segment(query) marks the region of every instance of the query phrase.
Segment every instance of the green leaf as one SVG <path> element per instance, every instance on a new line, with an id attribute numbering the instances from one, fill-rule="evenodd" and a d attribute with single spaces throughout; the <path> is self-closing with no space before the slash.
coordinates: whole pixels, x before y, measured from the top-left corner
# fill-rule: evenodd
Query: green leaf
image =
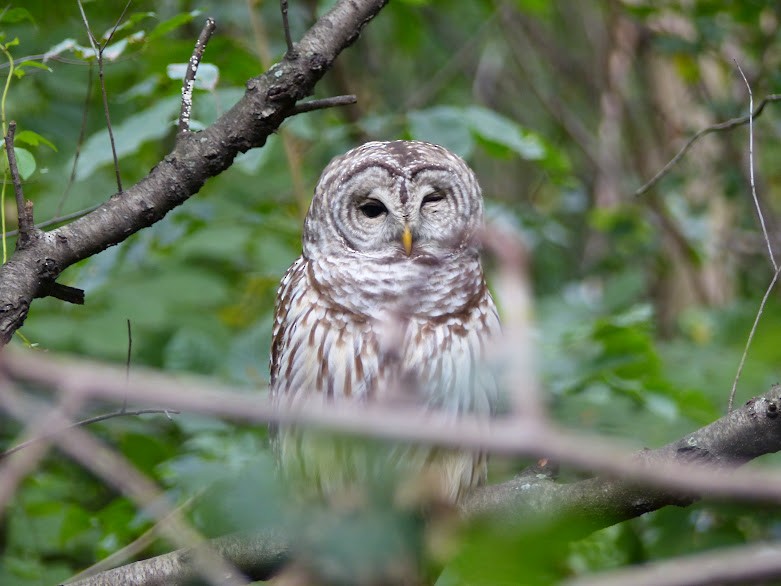
<path id="1" fill-rule="evenodd" d="M 18 23 L 24 20 L 27 20 L 34 24 L 35 22 L 30 12 L 24 8 L 16 7 L 5 10 L 0 13 L 0 23 Z"/>
<path id="2" fill-rule="evenodd" d="M 192 21 L 196 17 L 200 15 L 202 11 L 194 10 L 189 12 L 181 13 L 167 20 L 161 22 L 150 31 L 146 38 L 150 41 L 166 35 L 172 31 Z"/>
<path id="3" fill-rule="evenodd" d="M 145 142 L 159 140 L 166 136 L 172 130 L 174 120 L 180 104 L 180 98 L 176 96 L 171 96 L 159 101 L 148 109 L 127 118 L 120 124 L 113 128 L 117 150 L 117 156 L 121 158 L 136 153 Z M 92 175 L 96 169 L 103 165 L 113 164 L 113 160 L 107 130 L 104 129 L 89 137 L 83 147 L 76 176 L 76 180 L 82 180 Z"/>
<path id="4" fill-rule="evenodd" d="M 14 147 L 14 152 L 16 156 L 16 161 L 17 167 L 20 177 L 24 180 L 28 179 L 34 172 L 36 168 L 36 161 L 31 152 L 23 148 Z M 4 169 L 8 169 L 7 157 L 3 157 L 5 161 L 3 165 Z"/>
<path id="5" fill-rule="evenodd" d="M 464 158 L 468 158 L 472 153 L 474 146 L 474 141 L 468 127 L 464 122 L 464 111 L 457 108 L 445 106 L 439 106 L 425 110 L 413 111 L 408 114 L 409 132 L 413 139 L 426 141 L 441 145 L 453 151 Z"/>
<path id="6" fill-rule="evenodd" d="M 15 143 L 25 143 L 31 146 L 37 146 L 42 144 L 47 146 L 56 152 L 57 150 L 56 146 L 50 141 L 36 132 L 29 130 L 25 130 L 16 134 L 14 139 Z"/>
<path id="7" fill-rule="evenodd" d="M 19 70 L 21 69 L 30 67 L 44 70 L 49 72 L 54 71 L 49 67 L 41 62 L 30 60 L 26 60 L 21 62 L 15 66 L 15 70 Z"/>
<path id="8" fill-rule="evenodd" d="M 106 40 L 110 37 L 116 38 L 118 33 L 132 28 L 141 21 L 147 18 L 152 18 L 156 17 L 156 12 L 137 12 L 125 17 L 122 23 L 117 26 L 115 30 L 114 26 L 110 28 L 101 36 L 102 41 Z"/>
<path id="9" fill-rule="evenodd" d="M 545 157 L 545 147 L 538 135 L 522 128 L 511 120 L 485 108 L 474 106 L 464 110 L 464 120 L 475 134 L 484 140 L 504 146 L 512 150 L 522 158 L 528 160 L 539 160 Z"/>
<path id="10" fill-rule="evenodd" d="M 224 359 L 223 350 L 226 344 L 219 344 L 213 335 L 188 327 L 183 327 L 174 335 L 166 346 L 163 359 L 165 370 L 197 372 L 210 375 Z"/>

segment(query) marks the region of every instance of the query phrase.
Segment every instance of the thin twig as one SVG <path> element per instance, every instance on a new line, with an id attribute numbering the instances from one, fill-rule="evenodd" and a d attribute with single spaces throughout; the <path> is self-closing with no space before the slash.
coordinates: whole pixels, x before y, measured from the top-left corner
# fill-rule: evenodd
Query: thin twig
<path id="1" fill-rule="evenodd" d="M 34 437 L 20 443 L 19 444 L 0 453 L 0 460 L 4 459 L 13 454 L 31 445 L 45 440 L 47 441 L 73 428 L 87 426 L 96 423 L 115 418 L 125 416 L 138 416 L 148 414 L 163 414 L 170 417 L 173 414 L 178 415 L 181 411 L 170 409 L 143 409 L 128 411 L 124 408 L 117 411 L 96 416 L 75 422 L 66 427 Z"/>
<path id="2" fill-rule="evenodd" d="M 118 193 L 123 193 L 123 190 L 113 130 L 111 122 L 107 96 L 103 63 L 103 51 L 106 45 L 98 43 L 92 32 L 85 12 L 81 0 L 77 0 L 78 5 L 87 33 L 90 44 L 97 57 L 99 75 L 104 111 L 104 115 L 106 120 L 114 164 Z M 114 32 L 119 25 L 119 19 L 109 37 L 113 37 Z"/>
<path id="3" fill-rule="evenodd" d="M 27 206 L 25 201 L 15 155 L 14 146 L 14 138 L 16 127 L 16 122 L 12 120 L 9 124 L 7 133 L 5 137 L 5 144 L 9 167 L 9 171 L 13 182 L 16 199 L 20 240 L 23 242 L 30 237 L 35 228 L 32 213 L 32 206 Z"/>
<path id="4" fill-rule="evenodd" d="M 770 259 L 773 269 L 777 271 L 778 267 L 775 258 L 762 211 L 759 203 L 755 184 L 754 173 L 754 154 L 753 119 L 749 116 L 749 142 L 750 183 L 752 195 L 756 211 L 758 215 L 764 238 L 767 246 Z M 744 73 L 737 60 L 734 60 L 736 66 L 742 77 L 747 89 L 749 96 L 749 115 L 753 112 L 753 94 L 749 83 Z"/>
<path id="5" fill-rule="evenodd" d="M 771 281 L 765 292 L 756 315 L 751 329 L 745 345 L 732 387 L 729 398 L 728 407 L 728 412 L 732 412 L 737 385 L 739 380 L 747 357 L 748 351 L 759 323 L 761 317 L 765 306 L 770 294 L 774 287 L 781 273 L 781 267 L 777 268 Z"/>
<path id="6" fill-rule="evenodd" d="M 132 351 L 132 335 L 131 322 L 129 318 L 127 318 L 127 336 L 128 340 L 126 361 L 125 378 L 126 384 L 129 380 Z M 122 408 L 123 413 L 127 408 L 127 397 L 126 395 Z"/>
<path id="7" fill-rule="evenodd" d="M 634 196 L 641 196 L 657 184 L 680 160 L 697 141 L 704 136 L 711 133 L 726 131 L 745 124 L 751 120 L 757 118 L 762 112 L 767 104 L 773 102 L 781 101 L 781 94 L 772 94 L 763 98 L 752 114 L 731 119 L 702 129 L 690 138 L 672 159 L 647 182 L 634 192 Z"/>
<path id="8" fill-rule="evenodd" d="M 503 309 L 502 335 L 489 355 L 498 357 L 501 371 L 500 386 L 509 391 L 512 413 L 517 419 L 529 418 L 535 421 L 544 421 L 546 417 L 536 367 L 539 363 L 535 350 L 532 296 L 529 284 L 529 265 L 528 254 L 519 233 L 507 227 L 494 224 L 486 227 L 480 235 L 481 243 L 498 261 L 499 269 L 494 288 L 497 305 Z"/>
<path id="9" fill-rule="evenodd" d="M 287 48 L 287 54 L 289 58 L 293 58 L 297 55 L 292 40 L 289 26 L 288 11 L 288 0 L 280 0 L 280 6 L 282 17 L 283 26 Z"/>
<path id="10" fill-rule="evenodd" d="M 280 127 L 278 134 L 281 141 L 292 181 L 293 193 L 299 214 L 303 219 L 308 208 L 309 200 L 303 176 L 301 156 L 294 137 L 286 127 Z M 272 56 L 266 31 L 262 21 L 258 16 L 256 7 L 263 0 L 247 0 L 247 7 L 254 40 L 260 63 L 263 70 L 268 70 L 272 64 Z"/>
<path id="11" fill-rule="evenodd" d="M 84 209 L 61 216 L 58 216 L 46 221 L 36 224 L 34 228 L 41 229 L 82 217 L 90 213 L 104 204 L 100 204 L 97 204 Z M 7 231 L 5 236 L 9 237 L 15 236 L 20 233 L 18 230 Z"/>
<path id="12" fill-rule="evenodd" d="M 296 104 L 293 108 L 291 116 L 312 111 L 334 107 L 349 105 L 357 103 L 357 97 L 354 95 L 343 95 L 328 98 L 313 100 Z"/>
<path id="13" fill-rule="evenodd" d="M 108 36 L 102 44 L 104 48 L 110 43 L 119 27 L 129 7 L 133 0 L 128 0 L 121 14 L 117 19 Z"/>
<path id="14" fill-rule="evenodd" d="M 209 40 L 213 34 L 216 27 L 216 24 L 213 18 L 207 18 L 203 28 L 197 40 L 192 54 L 183 80 L 182 95 L 182 101 L 178 127 L 180 133 L 189 132 L 190 119 L 192 108 L 192 97 L 198 68 Z"/>
<path id="15" fill-rule="evenodd" d="M 59 202 L 55 212 L 55 216 L 60 216 L 71 189 L 75 182 L 77 167 L 84 141 L 86 137 L 86 131 L 91 97 L 94 72 L 93 62 L 89 62 L 87 88 L 82 111 L 82 117 L 80 130 L 75 149 L 72 167 L 68 182 Z"/>

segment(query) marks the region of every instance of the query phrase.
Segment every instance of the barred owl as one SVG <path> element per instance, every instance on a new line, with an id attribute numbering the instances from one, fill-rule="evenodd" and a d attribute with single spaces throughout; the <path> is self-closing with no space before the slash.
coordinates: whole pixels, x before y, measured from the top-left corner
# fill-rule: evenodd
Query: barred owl
<path id="1" fill-rule="evenodd" d="M 319 181 L 304 224 L 302 256 L 288 269 L 281 282 L 276 303 L 271 356 L 271 398 L 276 404 L 293 406 L 314 400 L 325 409 L 338 409 L 340 404 L 402 401 L 455 416 L 466 413 L 488 418 L 495 409 L 497 390 L 495 379 L 485 364 L 500 327 L 496 309 L 485 282 L 479 255 L 478 240 L 483 218 L 481 191 L 474 173 L 461 158 L 438 145 L 415 141 L 368 142 L 329 162 Z M 273 445 L 283 471 L 295 470 L 320 491 L 329 493 L 386 467 L 402 468 L 407 475 L 424 476 L 435 482 L 438 497 L 453 503 L 486 477 L 485 454 L 405 445 L 359 455 L 356 450 L 344 450 L 319 433 L 289 427 L 276 430 Z"/>

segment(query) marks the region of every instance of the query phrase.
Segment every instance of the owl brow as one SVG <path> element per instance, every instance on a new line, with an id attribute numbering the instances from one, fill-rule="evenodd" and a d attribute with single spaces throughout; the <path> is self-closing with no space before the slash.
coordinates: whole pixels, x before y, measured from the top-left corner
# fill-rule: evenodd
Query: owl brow
<path id="1" fill-rule="evenodd" d="M 452 169 L 446 166 L 438 165 L 433 165 L 429 163 L 422 163 L 418 168 L 413 167 L 410 172 L 410 178 L 413 179 L 422 172 L 427 171 L 438 171 L 445 172 L 452 171 Z"/>
<path id="2" fill-rule="evenodd" d="M 356 166 L 342 177 L 342 183 L 345 183 L 351 180 L 359 174 L 371 168 L 379 167 L 387 171 L 392 175 L 401 175 L 400 168 L 384 162 L 374 160 L 376 161 L 366 161 L 356 165 Z"/>

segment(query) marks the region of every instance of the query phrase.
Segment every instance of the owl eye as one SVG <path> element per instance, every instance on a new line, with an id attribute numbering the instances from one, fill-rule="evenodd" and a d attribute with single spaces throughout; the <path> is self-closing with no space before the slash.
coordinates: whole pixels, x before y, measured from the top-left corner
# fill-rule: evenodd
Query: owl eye
<path id="1" fill-rule="evenodd" d="M 433 191 L 424 197 L 421 203 L 421 207 L 422 207 L 428 204 L 437 202 L 441 201 L 445 199 L 445 194 L 439 191 Z"/>
<path id="2" fill-rule="evenodd" d="M 359 206 L 359 210 L 368 218 L 376 218 L 380 216 L 387 213 L 387 209 L 383 203 L 377 200 L 371 199 L 367 200 Z"/>

